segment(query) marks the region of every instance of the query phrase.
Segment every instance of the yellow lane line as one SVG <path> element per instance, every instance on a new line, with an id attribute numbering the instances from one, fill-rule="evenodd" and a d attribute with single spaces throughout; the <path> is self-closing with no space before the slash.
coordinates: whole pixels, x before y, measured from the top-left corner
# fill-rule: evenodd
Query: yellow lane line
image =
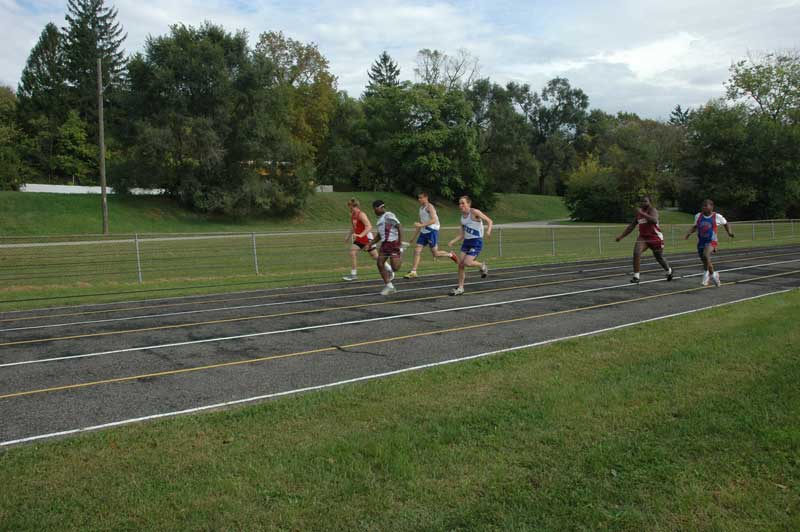
<path id="1" fill-rule="evenodd" d="M 7 347 L 79 339 L 111 336 L 196 327 L 292 316 L 311 314 L 318 314 L 342 310 L 348 310 L 405 303 L 445 299 L 450 296 L 440 295 L 376 302 L 334 307 L 319 307 L 310 309 L 242 317 L 211 320 L 116 331 L 111 331 L 54 337 L 49 337 L 0 343 L 0 347 Z M 538 283 L 473 291 L 467 294 L 473 296 L 483 294 L 580 282 L 585 281 L 606 279 L 618 276 L 618 272 L 604 275 Z M 753 258 L 743 258 L 724 261 L 727 263 L 747 261 Z M 695 267 L 690 265 L 674 267 L 675 270 Z M 660 271 L 660 268 L 642 271 L 646 273 Z M 790 253 L 773 255 L 775 257 L 794 255 Z M 772 258 L 768 256 L 758 258 Z"/>
<path id="2" fill-rule="evenodd" d="M 672 295 L 695 292 L 713 288 L 709 286 L 702 286 L 617 301 L 532 315 L 495 321 L 393 337 L 360 342 L 339 346 L 334 346 L 290 353 L 187 368 L 75 384 L 17 392 L 0 395 L 0 400 L 66 390 L 70 390 L 115 383 L 127 382 L 141 379 L 176 375 L 242 365 L 348 349 L 418 338 L 429 336 L 484 328 L 537 319 L 562 315 L 644 301 Z M 740 284 L 766 279 L 798 274 L 800 270 L 762 276 L 722 284 L 726 286 Z"/>

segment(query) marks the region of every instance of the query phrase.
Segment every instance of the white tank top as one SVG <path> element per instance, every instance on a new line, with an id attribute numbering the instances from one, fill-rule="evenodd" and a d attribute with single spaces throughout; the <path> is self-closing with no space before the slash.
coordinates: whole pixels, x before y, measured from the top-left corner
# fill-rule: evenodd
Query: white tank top
<path id="1" fill-rule="evenodd" d="M 432 217 L 425 207 L 420 207 L 419 214 L 420 221 L 422 224 L 426 224 L 432 220 Z M 421 233 L 426 234 L 433 230 L 438 231 L 440 228 L 440 224 L 439 223 L 426 226 L 421 229 Z"/>
<path id="2" fill-rule="evenodd" d="M 472 214 L 472 209 L 470 209 L 469 213 L 461 217 L 461 222 L 464 233 L 465 240 L 483 238 L 484 232 L 484 225 L 482 220 L 474 220 Z"/>

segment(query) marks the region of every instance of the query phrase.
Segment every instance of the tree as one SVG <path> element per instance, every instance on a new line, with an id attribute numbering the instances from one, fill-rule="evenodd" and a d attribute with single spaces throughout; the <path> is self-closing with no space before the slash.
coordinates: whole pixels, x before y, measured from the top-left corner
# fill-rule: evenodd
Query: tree
<path id="1" fill-rule="evenodd" d="M 477 78 L 479 70 L 477 57 L 472 56 L 466 49 L 459 49 L 454 56 L 450 56 L 443 51 L 427 49 L 419 50 L 416 60 L 417 65 L 414 70 L 416 76 L 419 83 L 430 85 L 439 85 L 448 90 L 468 88 Z"/>
<path id="2" fill-rule="evenodd" d="M 371 179 L 368 167 L 367 150 L 369 143 L 369 137 L 362 103 L 350 97 L 343 91 L 337 94 L 336 106 L 331 119 L 328 131 L 328 135 L 319 152 L 317 160 L 321 182 L 336 185 L 338 189 L 356 189 L 369 186 Z"/>
<path id="3" fill-rule="evenodd" d="M 66 79 L 66 59 L 64 53 L 63 36 L 55 25 L 51 23 L 46 25 L 30 54 L 23 70 L 17 92 L 18 103 L 17 110 L 18 122 L 30 140 L 26 150 L 25 157 L 42 178 L 50 182 L 57 181 L 55 156 L 56 152 L 55 144 L 59 128 L 66 118 L 72 103 Z"/>
<path id="4" fill-rule="evenodd" d="M 679 104 L 673 110 L 670 115 L 669 123 L 675 126 L 686 126 L 688 122 L 691 115 L 691 109 L 684 110 Z"/>
<path id="5" fill-rule="evenodd" d="M 370 68 L 368 75 L 369 80 L 366 91 L 367 94 L 372 94 L 380 87 L 390 87 L 399 85 L 400 70 L 397 64 L 385 50 L 384 50 Z"/>
<path id="6" fill-rule="evenodd" d="M 280 70 L 269 56 L 254 53 L 248 46 L 246 32 L 229 33 L 221 27 L 207 23 L 198 28 L 181 25 L 172 26 L 169 35 L 148 39 L 144 54 L 133 57 L 129 69 L 131 91 L 126 94 L 125 109 L 134 124 L 126 134 L 125 143 L 128 148 L 115 178 L 123 186 L 161 186 L 186 204 L 203 211 L 233 214 L 292 212 L 302 206 L 313 184 L 311 149 L 307 142 L 293 136 L 287 84 L 301 83 L 302 72 L 293 80 L 286 77 L 291 66 L 284 63 Z"/>
<path id="7" fill-rule="evenodd" d="M 2 86 L 0 90 L 0 190 L 16 189 L 25 179 L 31 175 L 31 171 L 24 161 L 24 150 L 29 141 L 17 126 L 15 118 L 17 101 L 13 91 L 10 87 Z"/>
<path id="8" fill-rule="evenodd" d="M 800 109 L 800 51 L 794 51 L 768 53 L 736 62 L 730 68 L 731 77 L 726 84 L 728 99 L 732 101 L 743 101 L 748 104 L 753 104 L 758 111 L 777 121 L 788 121 L 792 112 Z"/>
<path id="9" fill-rule="evenodd" d="M 274 66 L 278 84 L 288 100 L 292 131 L 297 140 L 307 143 L 313 155 L 317 152 L 327 136 L 330 119 L 336 104 L 336 78 L 330 73 L 328 60 L 323 56 L 315 43 L 304 43 L 287 37 L 281 32 L 266 32 L 261 34 L 255 48 L 255 57 L 270 61 Z"/>
<path id="10" fill-rule="evenodd" d="M 96 162 L 97 148 L 88 142 L 87 129 L 85 124 L 75 110 L 69 112 L 65 122 L 59 127 L 56 142 L 55 169 L 59 174 L 70 178 L 73 184 L 87 184 L 86 180 L 96 168 Z"/>
<path id="11" fill-rule="evenodd" d="M 96 135 L 97 111 L 97 58 L 101 57 L 104 92 L 110 99 L 114 93 L 124 82 L 126 63 L 121 46 L 127 36 L 116 19 L 118 10 L 106 6 L 103 0 L 68 0 L 66 18 L 67 26 L 63 28 L 66 65 L 66 77 L 75 95 L 75 106 L 80 116 L 89 126 L 92 137 Z"/>
<path id="12" fill-rule="evenodd" d="M 17 92 L 17 96 L 19 103 L 19 111 L 24 120 L 41 114 L 59 123 L 65 118 L 69 108 L 68 88 L 66 81 L 66 61 L 63 44 L 63 36 L 54 24 L 48 23 L 43 30 L 36 45 L 32 49 L 22 73 Z"/>
<path id="13" fill-rule="evenodd" d="M 504 191 L 529 193 L 534 192 L 538 183 L 539 163 L 529 149 L 530 129 L 524 116 L 515 109 L 512 90 L 492 83 L 488 78 L 476 81 L 467 92 L 467 96 L 472 105 L 473 113 L 473 122 L 478 132 L 478 147 L 481 159 L 481 164 L 491 189 Z"/>

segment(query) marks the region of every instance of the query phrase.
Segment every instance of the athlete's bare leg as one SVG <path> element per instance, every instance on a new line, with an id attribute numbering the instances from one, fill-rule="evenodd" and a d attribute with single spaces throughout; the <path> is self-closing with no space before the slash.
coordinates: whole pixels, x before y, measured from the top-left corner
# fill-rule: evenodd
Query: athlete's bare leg
<path id="1" fill-rule="evenodd" d="M 709 275 L 713 275 L 714 271 L 714 267 L 711 258 L 713 251 L 713 246 L 709 244 L 705 246 L 702 259 L 705 268 Z"/>
<path id="2" fill-rule="evenodd" d="M 662 267 L 665 271 L 669 272 L 670 268 L 669 264 L 665 259 L 663 255 L 663 250 L 653 250 L 653 254 L 656 260 Z"/>
<path id="3" fill-rule="evenodd" d="M 634 273 L 639 273 L 641 266 L 641 256 L 646 248 L 646 243 L 641 240 L 637 240 L 634 245 L 633 256 L 633 269 Z"/>

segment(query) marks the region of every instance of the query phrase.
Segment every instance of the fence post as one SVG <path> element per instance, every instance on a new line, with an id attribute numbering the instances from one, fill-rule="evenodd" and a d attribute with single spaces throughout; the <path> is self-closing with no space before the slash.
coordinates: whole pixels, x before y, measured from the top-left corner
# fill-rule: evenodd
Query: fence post
<path id="1" fill-rule="evenodd" d="M 257 253 L 256 238 L 255 233 L 251 233 L 253 254 L 255 270 L 256 275 L 260 275 L 259 270 L 258 257 Z"/>
<path id="2" fill-rule="evenodd" d="M 773 241 L 775 238 L 775 225 L 774 221 L 771 221 L 771 234 Z"/>
<path id="3" fill-rule="evenodd" d="M 552 245 L 552 256 L 556 257 L 556 242 L 555 229 L 551 227 Z"/>
<path id="4" fill-rule="evenodd" d="M 498 228 L 499 236 L 499 258 L 503 256 L 502 250 L 503 251 L 502 245 L 503 243 L 503 235 L 502 228 Z"/>
<path id="5" fill-rule="evenodd" d="M 755 223 L 752 223 L 752 239 L 754 242 L 755 238 Z"/>
<path id="6" fill-rule="evenodd" d="M 597 229 L 598 237 L 598 243 L 599 255 L 601 258 L 603 253 L 602 248 L 602 243 L 601 228 L 599 225 Z"/>
<path id="7" fill-rule="evenodd" d="M 138 234 L 137 232 L 135 235 L 135 246 L 137 262 L 138 284 L 143 284 L 143 280 L 141 264 L 140 250 Z"/>

